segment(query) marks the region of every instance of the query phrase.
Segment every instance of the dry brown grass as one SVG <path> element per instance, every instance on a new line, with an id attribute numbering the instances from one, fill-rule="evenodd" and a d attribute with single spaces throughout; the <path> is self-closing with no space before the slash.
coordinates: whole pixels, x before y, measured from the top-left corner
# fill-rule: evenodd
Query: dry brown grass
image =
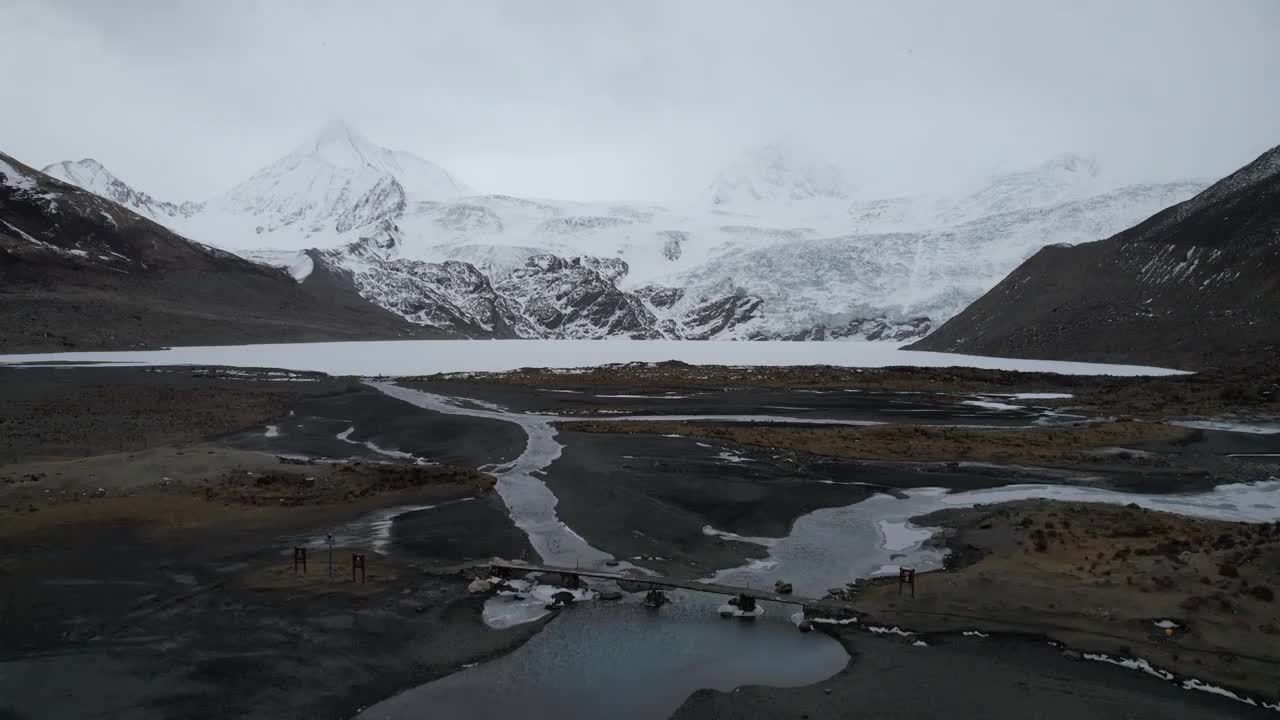
<path id="1" fill-rule="evenodd" d="M 974 562 L 955 571 L 919 575 L 917 597 L 898 596 L 894 585 L 874 585 L 856 595 L 857 606 L 875 618 L 924 631 L 987 630 L 1044 633 L 1077 648 L 1128 657 L 1142 657 L 1161 667 L 1275 698 L 1275 669 L 1280 663 L 1280 603 L 1266 600 L 1266 589 L 1280 589 L 1280 524 L 1251 524 L 1198 520 L 1136 508 L 1097 504 L 1028 501 L 967 510 L 942 511 L 917 522 L 954 528 L 949 545 Z M 1170 619 L 1181 625 L 1169 635 L 1153 622 Z"/>
<path id="2" fill-rule="evenodd" d="M 1037 464 L 1042 465 L 1075 464 L 1091 459 L 1083 453 L 1089 450 L 1159 440 L 1175 440 L 1194 432 L 1184 428 L 1157 423 L 1129 422 L 1110 422 L 1080 426 L 1015 430 L 970 429 L 923 426 L 817 427 L 771 427 L 693 422 L 603 421 L 563 423 L 563 429 L 593 432 L 676 434 L 730 441 L 746 445 L 786 449 L 828 456 L 873 460 L 906 461 L 964 461 Z"/>

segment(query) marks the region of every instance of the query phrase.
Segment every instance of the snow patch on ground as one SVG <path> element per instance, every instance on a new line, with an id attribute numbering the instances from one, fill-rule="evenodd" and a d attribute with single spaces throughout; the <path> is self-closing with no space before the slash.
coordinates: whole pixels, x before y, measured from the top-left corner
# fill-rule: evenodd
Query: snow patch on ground
<path id="1" fill-rule="evenodd" d="M 33 178 L 25 174 L 21 173 L 15 168 L 4 161 L 0 159 L 0 183 L 19 190 L 31 191 L 36 189 L 37 185 Z"/>
<path id="2" fill-rule="evenodd" d="M 868 626 L 867 629 L 874 634 L 890 634 L 905 637 L 912 637 L 916 634 L 909 631 L 905 631 L 896 625 L 892 627 L 872 626 Z"/>
<path id="3" fill-rule="evenodd" d="M 1206 683 L 1197 679 L 1192 678 L 1183 681 L 1182 685 L 1183 689 L 1192 690 L 1197 690 L 1226 697 L 1252 706 L 1257 706 L 1257 702 L 1252 698 L 1245 696 L 1241 696 L 1229 690 Z M 1280 710 L 1279 706 L 1268 706 L 1272 708 Z"/>
<path id="4" fill-rule="evenodd" d="M 1134 670 L 1138 670 L 1167 681 L 1175 679 L 1173 674 L 1161 669 L 1153 667 L 1145 659 L 1135 658 L 1113 658 L 1105 654 L 1097 653 L 1082 653 L 1085 659 L 1112 664 Z"/>
<path id="5" fill-rule="evenodd" d="M 278 437 L 280 434 L 279 427 L 275 425 L 267 425 L 264 433 L 264 437 L 271 438 Z"/>

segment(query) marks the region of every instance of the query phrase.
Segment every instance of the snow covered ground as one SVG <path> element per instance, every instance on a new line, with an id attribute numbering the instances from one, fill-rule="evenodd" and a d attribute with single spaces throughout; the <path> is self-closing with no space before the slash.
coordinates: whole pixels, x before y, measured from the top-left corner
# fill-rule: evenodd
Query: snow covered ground
<path id="1" fill-rule="evenodd" d="M 1125 376 L 1178 374 L 1183 371 L 1152 367 L 986 357 L 901 350 L 896 342 L 732 342 L 605 339 L 601 340 L 476 340 L 382 341 L 183 347 L 154 351 L 90 352 L 16 355 L 0 355 L 0 364 L 33 363 L 111 363 L 125 365 L 212 365 L 277 368 L 323 372 L 336 375 L 399 376 L 450 372 L 486 372 L 511 370 L 523 367 L 546 368 L 591 367 L 609 363 L 679 361 L 697 365 L 761 366 L 827 365 L 849 367 L 917 366 L 922 367 L 956 366 L 1080 375 L 1091 374 Z"/>

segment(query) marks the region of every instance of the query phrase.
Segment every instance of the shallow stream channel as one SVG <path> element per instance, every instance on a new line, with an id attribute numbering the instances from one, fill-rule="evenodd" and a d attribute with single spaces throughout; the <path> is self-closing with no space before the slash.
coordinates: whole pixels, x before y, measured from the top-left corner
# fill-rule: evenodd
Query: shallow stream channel
<path id="1" fill-rule="evenodd" d="M 365 720 L 453 717 L 556 717 L 667 718 L 698 689 L 730 690 L 744 685 L 797 686 L 821 682 L 844 669 L 850 656 L 835 639 L 821 632 L 798 633 L 794 607 L 763 602 L 764 614 L 752 622 L 717 617 L 725 597 L 676 590 L 671 603 L 657 610 L 643 606 L 641 593 L 628 594 L 618 602 L 585 601 L 563 611 L 528 642 L 507 655 L 404 692 L 363 710 Z M 900 564 L 924 571 L 940 567 L 943 553 L 928 542 L 934 531 L 913 526 L 907 519 L 936 510 L 1029 498 L 1126 503 L 1199 517 L 1240 520 L 1275 517 L 1280 506 L 1280 483 L 1222 485 L 1199 494 L 1143 495 L 1072 485 L 1014 485 L 962 492 L 930 487 L 906 490 L 895 495 L 877 494 L 851 505 L 814 510 L 797 518 L 784 538 L 756 538 L 706 531 L 763 547 L 767 556 L 703 579 L 771 591 L 777 577 L 793 583 L 796 594 L 815 598 L 852 580 L 896 572 Z M 562 454 L 554 423 L 567 418 L 515 412 L 381 382 L 369 383 L 380 392 L 435 412 L 491 418 L 518 424 L 529 437 L 524 452 L 513 461 L 490 469 L 512 518 L 547 565 L 615 570 L 631 569 L 630 563 L 593 546 L 556 515 L 557 498 L 539 476 Z M 519 600 L 499 595 L 486 602 L 485 619 L 496 627 L 543 617 L 545 600 Z M 590 581 L 594 590 L 616 589 L 604 581 Z"/>

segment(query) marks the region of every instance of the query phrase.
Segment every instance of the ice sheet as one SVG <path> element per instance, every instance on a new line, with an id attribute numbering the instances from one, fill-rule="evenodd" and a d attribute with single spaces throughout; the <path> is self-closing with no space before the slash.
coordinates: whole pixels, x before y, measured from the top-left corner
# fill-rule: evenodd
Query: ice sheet
<path id="1" fill-rule="evenodd" d="M 176 365 L 185 364 L 283 368 L 324 372 L 337 375 L 396 376 L 437 373 L 504 371 L 525 367 L 556 368 L 597 366 L 601 364 L 677 360 L 692 364 L 783 366 L 823 364 L 848 367 L 916 366 L 929 367 L 954 366 L 1076 374 L 1133 375 L 1168 375 L 1181 371 L 1149 367 L 987 357 L 900 350 L 897 342 L 783 342 L 681 341 L 610 339 L 606 340 L 473 340 L 381 341 L 190 347 L 155 351 L 91 352 L 0 356 L 0 364 L 58 362 L 81 363 L 107 362 L 135 365 Z"/>

